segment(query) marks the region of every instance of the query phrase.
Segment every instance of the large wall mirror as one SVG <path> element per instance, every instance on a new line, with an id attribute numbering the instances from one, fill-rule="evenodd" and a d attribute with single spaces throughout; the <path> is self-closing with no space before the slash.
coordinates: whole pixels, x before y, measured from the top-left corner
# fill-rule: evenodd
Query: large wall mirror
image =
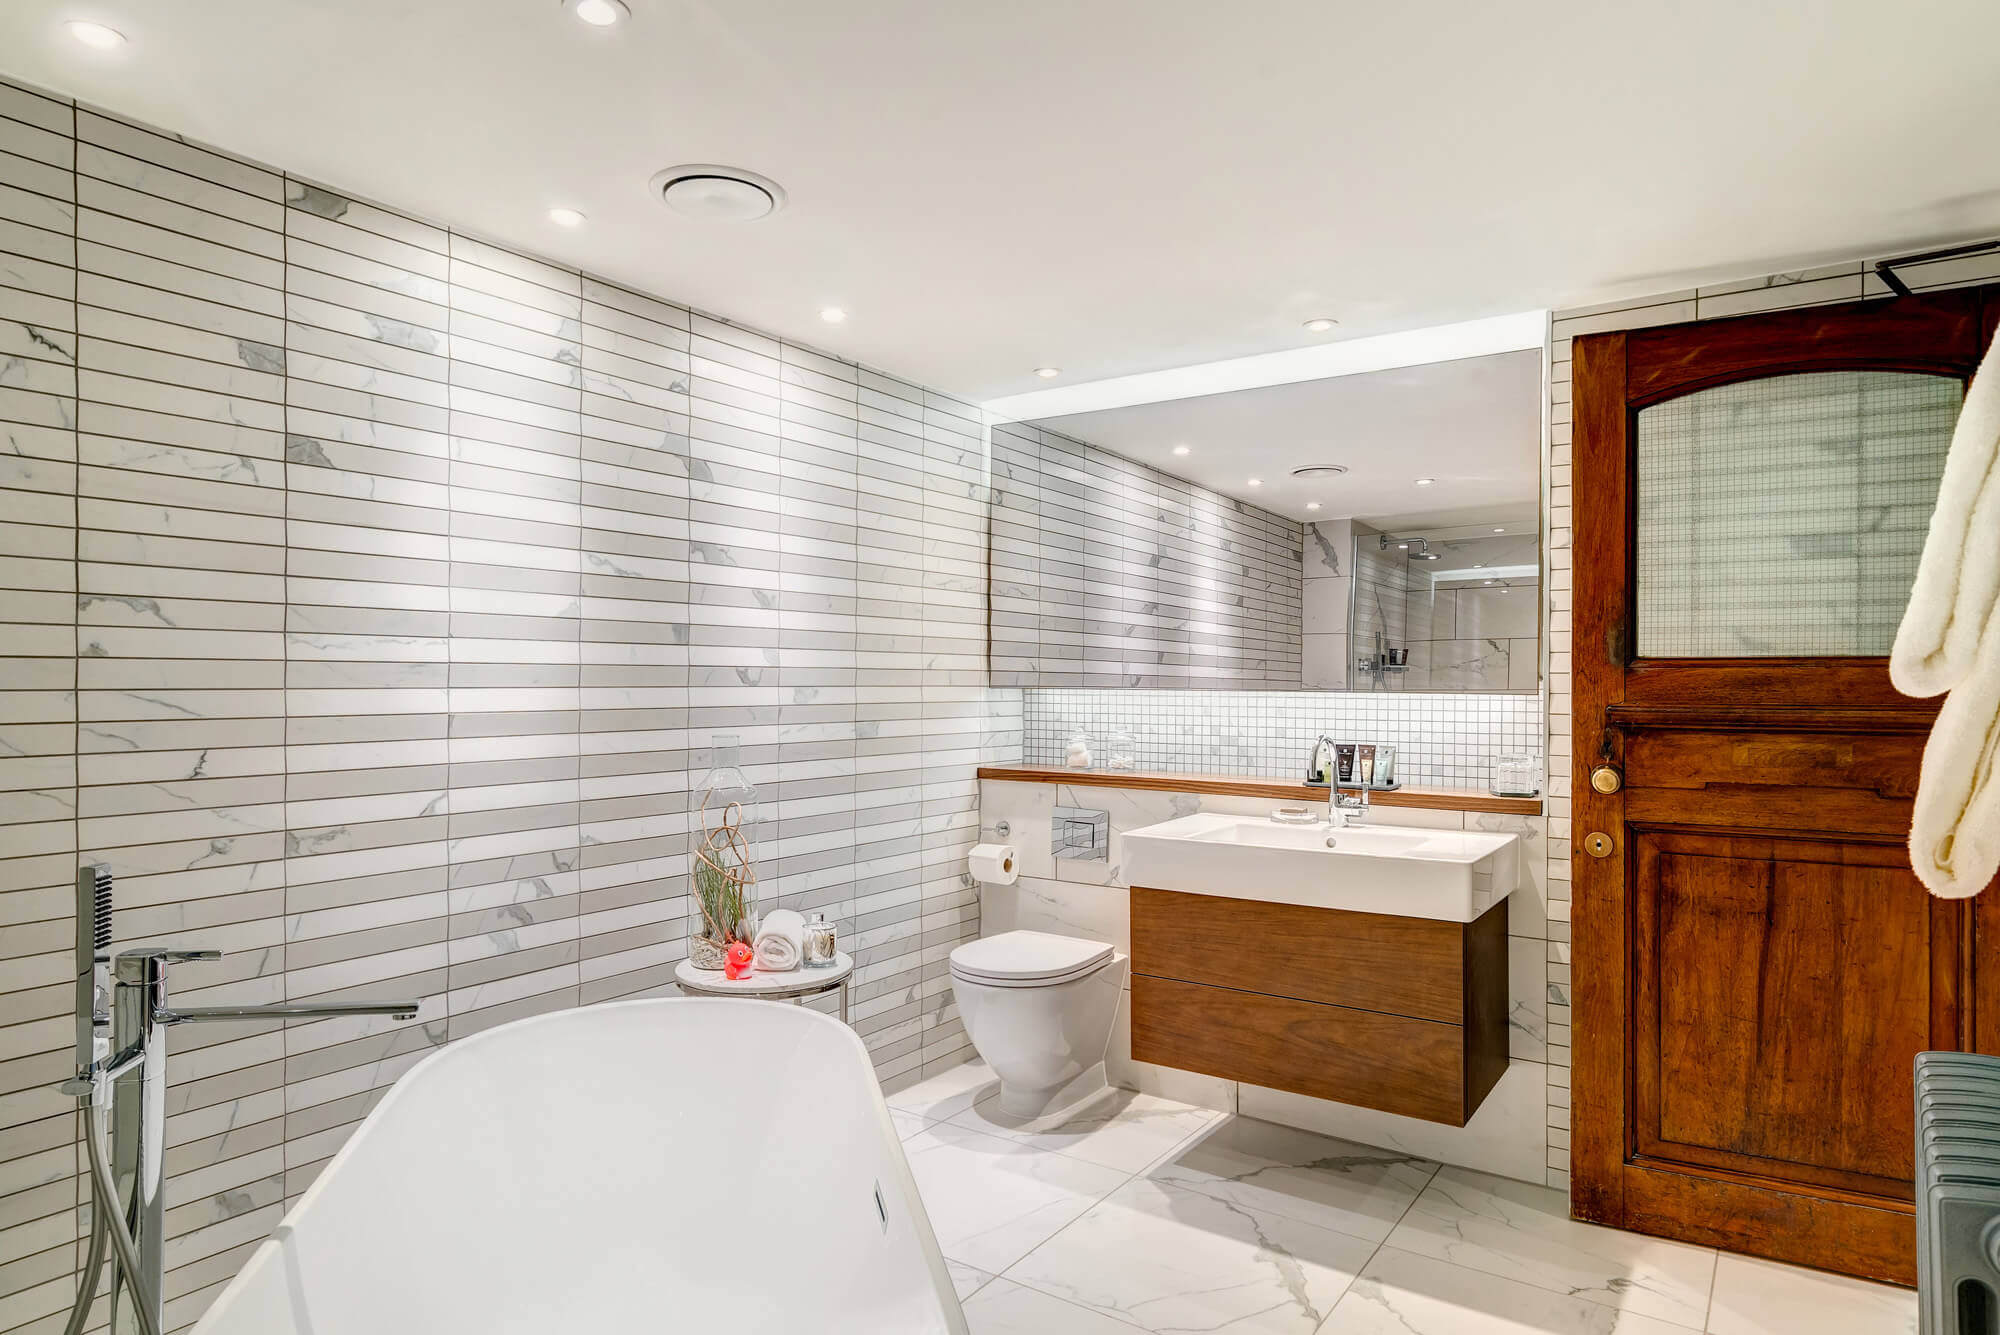
<path id="1" fill-rule="evenodd" d="M 1003 422 L 994 427 L 990 654 L 995 683 L 1013 686 L 1534 693 L 1540 690 L 1543 352 L 1530 349 L 1200 396 Z"/>

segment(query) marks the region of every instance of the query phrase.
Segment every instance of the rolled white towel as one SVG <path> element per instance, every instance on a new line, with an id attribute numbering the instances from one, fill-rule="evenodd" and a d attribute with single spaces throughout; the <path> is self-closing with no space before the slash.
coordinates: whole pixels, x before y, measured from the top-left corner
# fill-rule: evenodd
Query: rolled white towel
<path id="1" fill-rule="evenodd" d="M 1892 683 L 1905 695 L 1928 697 L 1953 688 L 1971 672 L 1988 624 L 2000 619 L 2000 340 L 1995 341 L 1970 385 L 1955 428 L 1914 585 L 1890 657 Z"/>
<path id="2" fill-rule="evenodd" d="M 1964 898 L 1978 894 L 2000 870 L 2000 616 L 1992 617 L 1968 675 L 1951 689 L 1942 706 L 1925 749 L 1910 838 L 1911 862 L 1920 880 L 1939 897 Z"/>
<path id="3" fill-rule="evenodd" d="M 763 917 L 753 941 L 755 968 L 767 972 L 789 972 L 801 967 L 804 918 L 796 911 L 779 909 Z"/>

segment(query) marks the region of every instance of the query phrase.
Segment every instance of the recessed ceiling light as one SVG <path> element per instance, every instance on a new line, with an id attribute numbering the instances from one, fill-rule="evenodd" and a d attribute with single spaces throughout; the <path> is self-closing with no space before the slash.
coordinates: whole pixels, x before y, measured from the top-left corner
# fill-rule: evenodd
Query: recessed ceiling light
<path id="1" fill-rule="evenodd" d="M 1486 585 L 1495 585 L 1499 582 L 1495 579 L 1488 578 L 1482 582 Z"/>
<path id="2" fill-rule="evenodd" d="M 1492 531 L 1496 534 L 1501 534 L 1506 532 L 1505 527 L 1495 527 Z"/>
<path id="3" fill-rule="evenodd" d="M 629 18 L 631 10 L 620 0 L 574 0 L 573 11 L 578 19 L 589 25 L 599 27 L 611 27 Z"/>
<path id="4" fill-rule="evenodd" d="M 1336 326 L 1337 321 L 1323 316 L 1305 321 L 1304 328 L 1309 331 L 1317 333 L 1329 331 Z"/>
<path id="5" fill-rule="evenodd" d="M 1179 445 L 1172 448 L 1172 455 L 1184 457 L 1190 454 L 1190 447 L 1183 445 Z"/>
<path id="6" fill-rule="evenodd" d="M 1045 379 L 1053 379 L 1061 374 L 1060 368 L 1045 366 L 1034 369 L 1034 373 L 1037 377 Z"/>
<path id="7" fill-rule="evenodd" d="M 1415 480 L 1415 485 L 1420 486 L 1429 486 L 1434 484 L 1437 479 L 1431 478 L 1419 478 Z"/>
<path id="8" fill-rule="evenodd" d="M 586 220 L 586 215 L 574 209 L 563 207 L 550 209 L 548 215 L 551 222 L 565 228 L 575 228 L 581 226 Z"/>
<path id="9" fill-rule="evenodd" d="M 1472 568 L 1477 569 L 1484 568 L 1485 563 L 1475 563 Z"/>
<path id="10" fill-rule="evenodd" d="M 65 25 L 71 36 L 79 42 L 94 49 L 103 50 L 115 49 L 125 44 L 126 38 L 121 32 L 108 26 L 85 20 L 72 20 Z"/>
<path id="11" fill-rule="evenodd" d="M 823 322 L 831 324 L 839 324 L 845 322 L 847 315 L 844 309 L 832 306 L 820 308 L 819 317 Z"/>
<path id="12" fill-rule="evenodd" d="M 1405 543 L 1399 543 L 1398 546 L 1399 550 L 1408 550 L 1409 545 L 1406 541 Z"/>
<path id="13" fill-rule="evenodd" d="M 690 164 L 667 169 L 651 177 L 651 186 L 668 206 L 682 215 L 706 221 L 734 222 L 760 219 L 778 211 L 785 203 L 785 192 L 772 180 L 742 169 L 710 164 Z"/>
<path id="14" fill-rule="evenodd" d="M 1247 480 L 1247 485 L 1253 488 L 1259 487 L 1264 483 L 1261 478 L 1252 477 Z"/>
<path id="15" fill-rule="evenodd" d="M 1305 508 L 1309 511 L 1318 511 L 1321 507 L 1321 503 L 1315 501 L 1306 503 Z"/>

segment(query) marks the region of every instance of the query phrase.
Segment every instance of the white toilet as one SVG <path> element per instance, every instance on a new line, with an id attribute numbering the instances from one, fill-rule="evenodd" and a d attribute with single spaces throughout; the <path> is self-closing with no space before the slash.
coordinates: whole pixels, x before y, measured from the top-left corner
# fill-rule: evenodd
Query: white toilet
<path id="1" fill-rule="evenodd" d="M 1126 958 L 1107 943 L 1020 929 L 966 943 L 951 951 L 950 968 L 958 1008 L 971 1042 L 1000 1080 L 999 1109 L 1010 1116 L 1032 1119 L 1063 1112 L 1106 1088 L 1104 1060 L 1124 981 Z"/>

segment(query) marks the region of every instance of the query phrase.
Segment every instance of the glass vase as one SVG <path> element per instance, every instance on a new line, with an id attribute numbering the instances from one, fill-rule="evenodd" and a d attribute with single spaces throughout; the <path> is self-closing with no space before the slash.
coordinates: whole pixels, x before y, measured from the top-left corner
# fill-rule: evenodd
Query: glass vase
<path id="1" fill-rule="evenodd" d="M 690 873 L 694 912 L 690 916 L 689 958 L 695 968 L 720 969 L 727 946 L 733 941 L 753 942 L 757 923 L 756 851 L 762 816 L 757 790 L 741 769 L 739 739 L 734 735 L 717 734 L 712 740 L 712 764 L 695 788 L 696 815 Z"/>

